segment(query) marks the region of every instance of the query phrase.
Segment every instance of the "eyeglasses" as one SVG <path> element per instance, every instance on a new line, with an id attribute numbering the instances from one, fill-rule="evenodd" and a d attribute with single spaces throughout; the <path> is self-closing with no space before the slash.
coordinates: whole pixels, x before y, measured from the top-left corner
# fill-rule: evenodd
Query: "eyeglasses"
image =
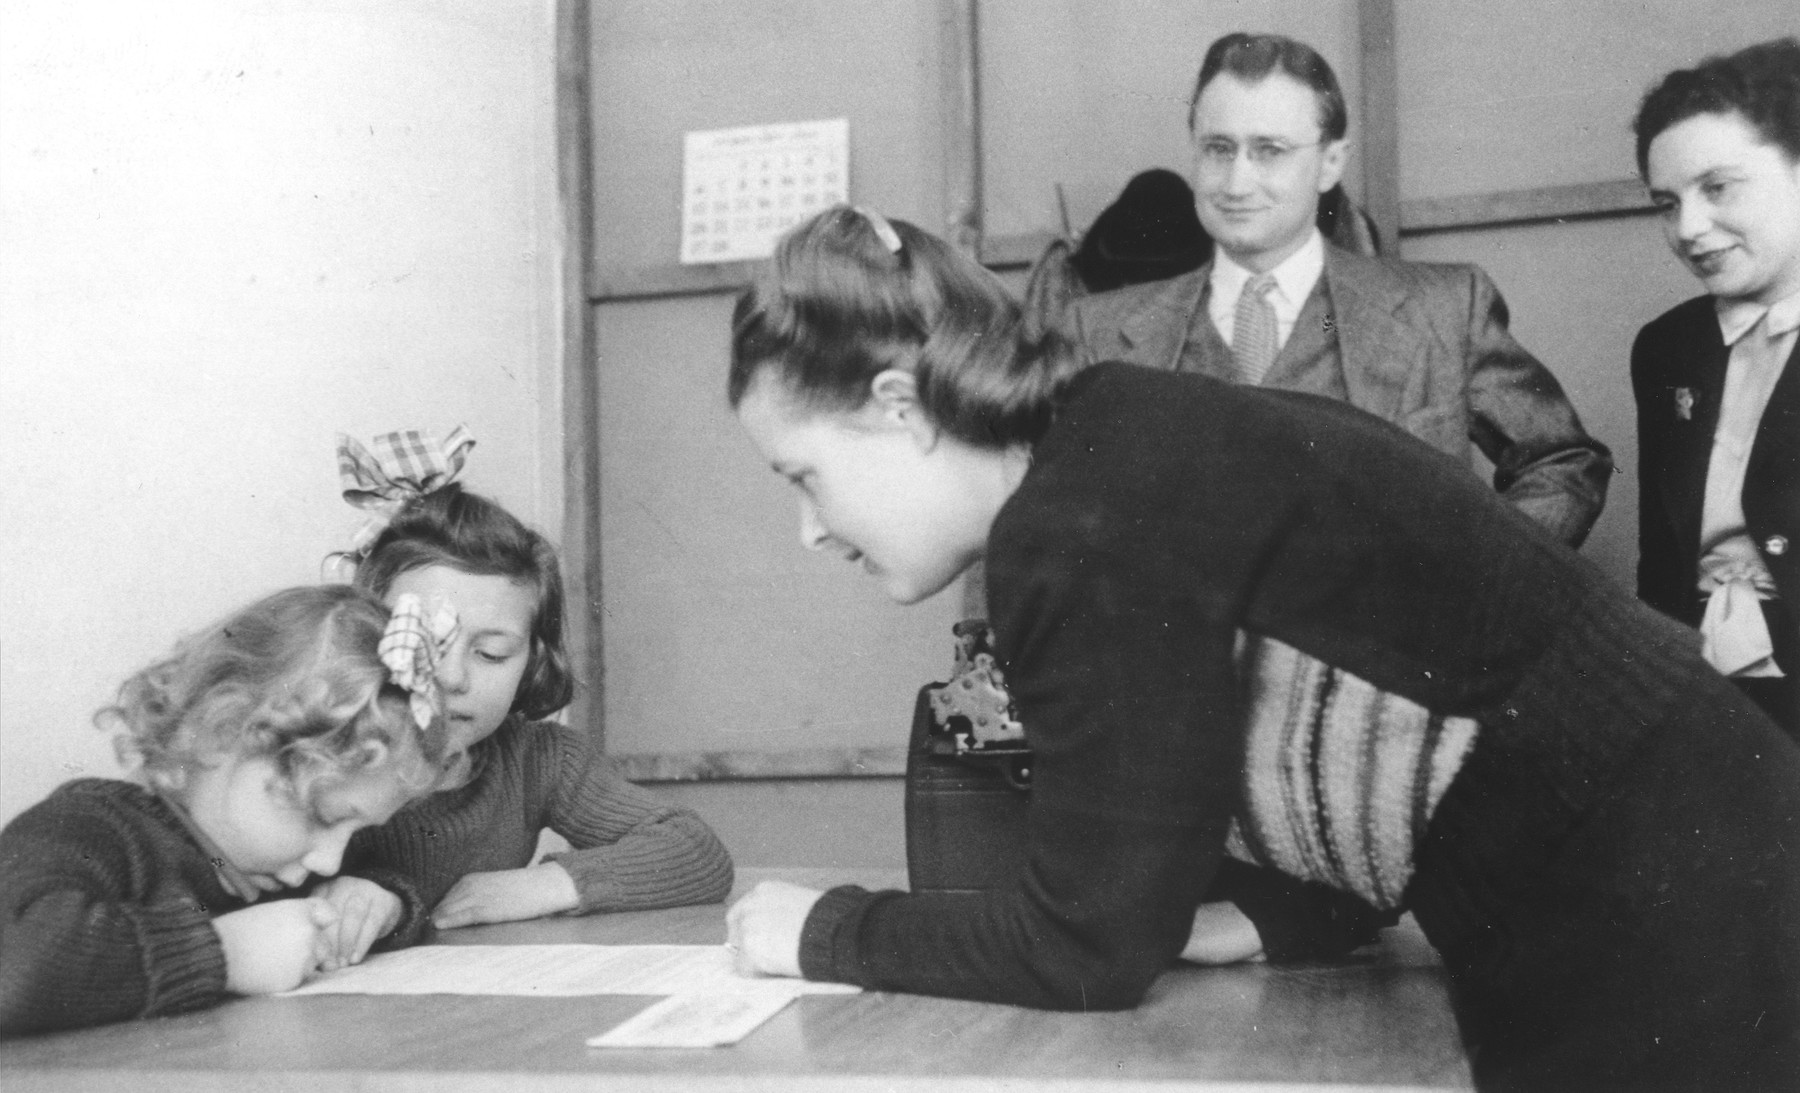
<path id="1" fill-rule="evenodd" d="M 1200 166 L 1208 170 L 1222 172 L 1229 169 L 1237 160 L 1241 150 L 1252 165 L 1264 169 L 1277 169 L 1286 165 L 1298 151 L 1325 143 L 1324 138 L 1303 144 L 1298 144 L 1274 138 L 1254 138 L 1242 146 L 1232 139 L 1220 137 L 1208 137 L 1197 142 L 1197 155 Z"/>

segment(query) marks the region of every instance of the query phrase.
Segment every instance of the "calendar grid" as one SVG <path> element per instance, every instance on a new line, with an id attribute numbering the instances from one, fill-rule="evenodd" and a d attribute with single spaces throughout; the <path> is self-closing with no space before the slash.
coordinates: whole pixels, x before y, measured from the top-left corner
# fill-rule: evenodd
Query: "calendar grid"
<path id="1" fill-rule="evenodd" d="M 684 265 L 758 259 L 769 256 L 782 232 L 823 209 L 848 200 L 848 119 L 832 119 L 691 132 L 684 134 L 683 210 L 680 260 Z"/>

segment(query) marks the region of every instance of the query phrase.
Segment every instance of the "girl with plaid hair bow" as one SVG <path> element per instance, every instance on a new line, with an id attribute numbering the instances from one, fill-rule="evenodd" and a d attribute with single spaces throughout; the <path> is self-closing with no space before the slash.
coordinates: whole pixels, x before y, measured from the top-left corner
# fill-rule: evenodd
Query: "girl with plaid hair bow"
<path id="1" fill-rule="evenodd" d="M 0 1036 L 181 1012 L 218 1003 L 230 995 L 280 992 L 297 986 L 330 956 L 337 914 L 324 899 L 291 898 L 309 876 L 334 874 L 353 831 L 388 820 L 404 803 L 436 786 L 450 746 L 431 683 L 433 644 L 389 650 L 409 632 L 430 632 L 411 603 L 393 613 L 352 587 L 323 586 L 280 591 L 217 622 L 126 682 L 95 723 L 118 732 L 116 743 L 135 780 L 82 778 L 66 783 L 0 831 Z"/>
<path id="2" fill-rule="evenodd" d="M 583 731 L 545 719 L 569 704 L 574 686 L 564 645 L 564 597 L 557 554 L 549 542 L 498 504 L 456 483 L 473 438 L 460 426 L 441 444 L 428 433 L 410 431 L 377 437 L 371 449 L 341 437 L 339 459 L 346 500 L 381 513 L 355 557 L 354 584 L 391 604 L 406 595 L 453 607 L 461 625 L 438 671 L 453 738 L 472 760 L 468 783 L 426 798 L 352 842 L 343 875 L 319 890 L 341 911 L 339 962 L 355 962 L 376 942 L 393 949 L 420 941 L 428 925 L 445 928 L 549 915 L 644 909 L 723 900 L 734 880 L 731 859 L 711 829 L 694 812 L 666 804 L 628 782 L 613 762 L 593 752 Z M 535 861 L 543 829 L 559 834 L 571 848 Z M 429 923 L 410 921 L 402 911 L 414 897 L 432 909 Z"/>

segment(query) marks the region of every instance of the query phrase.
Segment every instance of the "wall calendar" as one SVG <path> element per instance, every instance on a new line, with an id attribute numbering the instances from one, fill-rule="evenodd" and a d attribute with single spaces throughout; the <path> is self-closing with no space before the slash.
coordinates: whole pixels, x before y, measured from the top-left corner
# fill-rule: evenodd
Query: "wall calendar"
<path id="1" fill-rule="evenodd" d="M 689 132 L 684 135 L 683 202 L 681 263 L 694 264 L 768 258 L 782 232 L 823 209 L 848 200 L 848 119 L 834 119 Z"/>

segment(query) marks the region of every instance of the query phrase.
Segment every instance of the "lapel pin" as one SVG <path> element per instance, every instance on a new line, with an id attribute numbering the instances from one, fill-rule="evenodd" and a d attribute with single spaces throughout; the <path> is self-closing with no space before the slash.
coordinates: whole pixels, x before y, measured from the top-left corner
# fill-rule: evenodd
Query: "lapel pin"
<path id="1" fill-rule="evenodd" d="M 1684 421 L 1691 421 L 1695 402 L 1695 389 L 1688 387 L 1679 387 L 1674 390 L 1675 413 L 1678 419 Z"/>

